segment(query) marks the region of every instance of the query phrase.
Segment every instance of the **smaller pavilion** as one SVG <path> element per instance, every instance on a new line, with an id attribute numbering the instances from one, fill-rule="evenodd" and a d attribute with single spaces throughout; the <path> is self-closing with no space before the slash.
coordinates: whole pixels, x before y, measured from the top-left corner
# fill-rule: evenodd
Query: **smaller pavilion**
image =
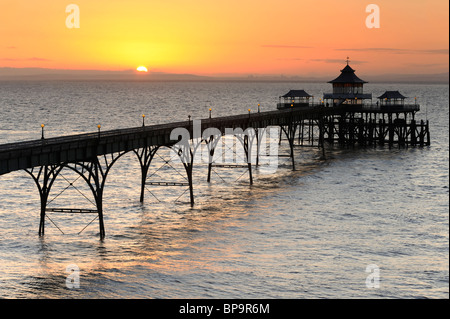
<path id="1" fill-rule="evenodd" d="M 385 108 L 391 106 L 399 107 L 399 106 L 403 107 L 405 105 L 403 101 L 407 98 L 398 91 L 387 91 L 378 97 L 380 106 L 381 108 Z"/>
<path id="2" fill-rule="evenodd" d="M 284 95 L 279 97 L 279 103 L 277 103 L 277 109 L 280 109 L 292 107 L 305 107 L 309 106 L 310 102 L 310 99 L 314 97 L 303 90 L 290 90 L 289 92 Z"/>

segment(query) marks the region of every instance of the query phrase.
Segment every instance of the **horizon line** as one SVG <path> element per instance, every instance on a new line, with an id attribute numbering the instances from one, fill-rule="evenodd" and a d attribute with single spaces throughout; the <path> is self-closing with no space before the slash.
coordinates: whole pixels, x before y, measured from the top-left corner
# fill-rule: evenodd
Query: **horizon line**
<path id="1" fill-rule="evenodd" d="M 28 80 L 35 81 L 57 80 L 96 81 L 194 81 L 244 81 L 249 82 L 253 81 L 294 82 L 317 82 L 328 81 L 331 77 L 336 76 L 336 72 L 309 74 L 258 73 L 216 73 L 206 75 L 190 73 L 171 73 L 160 71 L 139 72 L 133 69 L 113 70 L 85 69 L 57 69 L 33 67 L 16 68 L 12 67 L 0 67 L 0 81 L 24 81 Z M 379 83 L 391 83 L 395 82 L 410 83 L 424 83 L 449 84 L 449 70 L 439 73 L 391 73 L 363 74 L 370 82 Z"/>
<path id="2" fill-rule="evenodd" d="M 255 72 L 237 73 L 216 73 L 200 74 L 184 72 L 175 73 L 149 69 L 148 72 L 139 72 L 132 68 L 116 70 L 112 69 L 91 69 L 87 68 L 79 69 L 57 68 L 29 67 L 4 67 L 0 66 L 0 70 L 20 70 L 27 71 L 25 70 L 46 71 L 56 71 L 79 72 L 96 72 L 132 74 L 136 74 L 141 76 L 156 75 L 188 75 L 206 77 L 215 77 L 238 76 L 301 76 L 300 74 L 282 73 L 284 72 L 274 73 L 259 73 Z M 373 75 L 378 75 L 437 75 L 450 73 L 448 69 L 442 72 L 427 73 L 419 72 L 411 73 L 391 72 L 377 73 Z M 327 76 L 324 72 L 315 74 L 314 76 Z M 309 74 L 303 76 L 311 76 L 311 72 Z M 0 76 L 2 76 L 1 72 Z"/>

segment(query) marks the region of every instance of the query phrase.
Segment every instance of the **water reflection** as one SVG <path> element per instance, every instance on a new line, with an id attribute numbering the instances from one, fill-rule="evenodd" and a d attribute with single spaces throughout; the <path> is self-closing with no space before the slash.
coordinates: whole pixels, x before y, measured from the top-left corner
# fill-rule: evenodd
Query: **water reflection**
<path id="1" fill-rule="evenodd" d="M 377 147 L 362 149 L 327 147 L 326 160 L 321 160 L 321 151 L 316 148 L 296 148 L 297 171 L 292 172 L 290 159 L 281 159 L 277 172 L 269 176 L 254 170 L 255 183 L 250 187 L 244 170 L 220 171 L 207 183 L 207 165 L 195 165 L 194 188 L 196 203 L 191 209 L 187 193 L 174 202 L 183 190 L 150 188 L 160 201 L 147 192 L 144 203 L 140 204 L 140 167 L 134 154 L 124 155 L 112 168 L 105 187 L 105 214 L 106 240 L 98 241 L 98 225 L 95 221 L 78 236 L 77 232 L 90 221 L 77 216 L 53 216 L 64 231 L 64 236 L 47 221 L 46 236 L 38 238 L 39 200 L 35 186 L 25 173 L 13 173 L 0 177 L 1 233 L 0 296 L 36 298 L 185 298 L 208 297 L 217 298 L 396 297 L 448 297 L 448 111 L 441 87 L 398 87 L 406 95 L 422 89 L 429 102 L 428 114 L 433 123 L 431 148 L 390 149 Z M 9 84 L 2 88 L 0 107 L 7 111 L 12 122 L 3 123 L 0 137 L 3 141 L 27 139 L 40 133 L 35 124 L 48 117 L 48 136 L 90 131 L 101 119 L 104 129 L 138 125 L 142 113 L 155 115 L 148 122 L 167 122 L 189 114 L 198 118 L 204 110 L 197 104 L 212 91 L 223 108 L 214 107 L 217 116 L 241 113 L 239 106 L 262 96 L 261 105 L 269 104 L 291 84 L 137 84 L 75 84 L 48 83 L 26 85 L 13 93 L 7 91 Z M 365 266 L 376 262 L 382 268 L 382 289 L 374 292 L 365 290 Z M 91 204 L 77 191 L 71 188 L 52 202 L 56 206 L 80 206 Z M 70 290 L 65 286 L 66 266 L 74 263 L 80 267 L 80 288 Z M 192 101 L 182 108 L 177 105 L 164 105 L 164 113 L 155 106 L 144 111 L 153 102 L 157 105 L 165 94 L 162 90 L 169 92 L 163 102 L 176 101 L 174 95 L 180 94 Z M 169 167 L 159 170 L 161 180 L 183 180 L 181 176 Z M 68 183 L 58 178 L 51 195 L 56 196 Z M 76 181 L 75 186 L 91 199 L 90 191 L 82 181 Z M 43 106 L 50 102 L 60 111 L 49 114 Z M 322 85 L 308 84 L 307 91 L 320 91 Z M 70 181 L 77 176 L 63 170 L 64 176 Z M 18 108 L 12 112 L 7 101 L 15 101 Z M 38 92 L 53 91 L 51 100 Z M 90 97 L 98 98 L 105 94 L 103 105 Z M 288 148 L 282 143 L 280 153 L 287 154 Z M 371 86 L 376 90 L 385 91 L 381 84 Z M 123 104 L 130 107 L 123 113 Z M 151 170 L 159 168 L 157 161 Z M 33 115 L 22 119 L 24 113 Z M 242 95 L 250 99 L 242 102 Z"/>

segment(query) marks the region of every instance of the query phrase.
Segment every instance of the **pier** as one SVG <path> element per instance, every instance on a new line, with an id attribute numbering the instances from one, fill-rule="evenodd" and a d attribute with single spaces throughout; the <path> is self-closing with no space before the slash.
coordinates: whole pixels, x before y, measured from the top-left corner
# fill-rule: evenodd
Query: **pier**
<path id="1" fill-rule="evenodd" d="M 258 165 L 261 143 L 261 133 L 271 127 L 277 127 L 279 131 L 279 143 L 287 141 L 290 152 L 287 156 L 291 158 L 292 169 L 295 170 L 295 151 L 302 147 L 317 147 L 322 149 L 324 154 L 326 145 L 333 144 L 343 147 L 377 147 L 384 144 L 390 147 L 420 147 L 430 145 L 429 122 L 424 120 L 417 121 L 414 116 L 420 109 L 419 103 L 405 104 L 404 97 L 387 92 L 377 103 L 367 102 L 372 99 L 371 94 L 362 93 L 362 81 L 351 76 L 355 71 L 346 67 L 342 71 L 344 78 L 333 82 L 334 93 L 324 94 L 324 98 L 315 103 L 310 101 L 310 95 L 302 90 L 293 91 L 302 94 L 298 98 L 289 93 L 283 99 L 273 111 L 257 112 L 221 117 L 211 117 L 195 121 L 189 118 L 183 121 L 154 125 L 115 130 L 97 132 L 52 138 L 45 138 L 43 133 L 41 139 L 0 145 L 0 175 L 16 171 L 23 170 L 29 174 L 36 184 L 40 197 L 40 214 L 39 235 L 45 235 L 46 212 L 95 214 L 99 222 L 99 235 L 102 240 L 106 234 L 103 219 L 103 194 L 108 174 L 115 163 L 125 154 L 133 152 L 139 161 L 141 170 L 140 201 L 144 201 L 144 186 L 159 187 L 188 187 L 191 207 L 195 204 L 193 176 L 194 155 L 200 144 L 207 145 L 209 153 L 208 172 L 205 181 L 210 182 L 212 167 L 218 167 L 226 169 L 241 168 L 248 169 L 249 184 L 253 184 L 252 170 Z M 61 208 L 47 208 L 50 191 L 53 184 L 63 169 L 69 169 L 77 173 L 89 185 L 97 209 Z M 166 181 L 147 181 L 150 164 L 160 148 L 170 148 L 178 155 L 185 169 L 186 182 Z M 238 138 L 246 159 L 244 163 L 213 163 L 213 156 L 219 140 L 231 132 Z M 188 137 L 184 136 L 179 132 L 185 132 Z M 343 86 L 341 80 L 347 81 Z"/>

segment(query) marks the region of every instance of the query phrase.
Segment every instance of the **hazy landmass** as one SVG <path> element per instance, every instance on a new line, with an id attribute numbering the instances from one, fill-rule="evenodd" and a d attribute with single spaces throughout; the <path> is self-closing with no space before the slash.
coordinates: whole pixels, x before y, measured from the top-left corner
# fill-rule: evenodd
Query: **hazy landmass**
<path id="1" fill-rule="evenodd" d="M 4 81 L 65 80 L 73 80 L 77 81 L 86 80 L 132 81 L 264 81 L 287 82 L 326 82 L 336 77 L 336 72 L 326 76 L 278 75 L 217 75 L 205 76 L 190 74 L 175 74 L 159 72 L 138 73 L 134 70 L 112 71 L 90 70 L 75 70 L 32 68 L 0 68 L 0 81 Z M 411 83 L 449 83 L 449 72 L 434 74 L 392 74 L 374 75 L 360 74 L 364 79 L 373 83 L 381 82 L 386 83 L 392 82 Z"/>

